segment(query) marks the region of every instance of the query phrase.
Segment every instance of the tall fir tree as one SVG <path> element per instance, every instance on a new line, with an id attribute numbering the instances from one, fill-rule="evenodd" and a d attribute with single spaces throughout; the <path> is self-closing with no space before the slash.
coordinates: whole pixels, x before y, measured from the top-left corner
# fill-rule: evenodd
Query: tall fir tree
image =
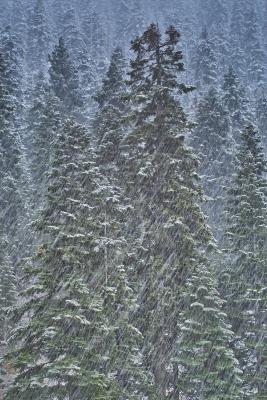
<path id="1" fill-rule="evenodd" d="M 26 313 L 31 313 L 31 319 L 14 334 L 16 349 L 8 353 L 5 360 L 17 369 L 17 375 L 4 399 L 13 399 L 15 395 L 22 400 L 35 398 L 50 399 L 52 395 L 59 398 L 82 399 L 93 398 L 142 399 L 151 387 L 152 380 L 142 365 L 142 335 L 132 323 L 130 319 L 130 310 L 135 308 L 134 292 L 129 283 L 127 266 L 122 264 L 124 247 L 126 243 L 122 235 L 123 231 L 121 227 L 127 214 L 128 204 L 122 200 L 119 188 L 113 185 L 108 178 L 101 175 L 94 152 L 90 147 L 88 134 L 84 128 L 72 121 L 68 121 L 58 135 L 55 145 L 55 156 L 50 176 L 47 202 L 37 225 L 44 239 L 38 250 L 34 265 L 26 265 L 25 276 L 32 284 L 23 294 L 27 300 L 15 313 L 15 317 L 23 318 Z"/>
<path id="2" fill-rule="evenodd" d="M 31 96 L 31 102 L 26 120 L 26 129 L 27 135 L 25 139 L 27 151 L 30 161 L 30 170 L 32 186 L 32 201 L 33 211 L 43 207 L 44 195 L 47 190 L 47 183 L 48 175 L 53 157 L 53 149 L 55 138 L 61 122 L 59 111 L 60 109 L 57 99 L 51 91 L 43 73 L 41 72 L 37 74 Z"/>
<path id="3" fill-rule="evenodd" d="M 10 333 L 13 326 L 12 325 L 10 316 L 13 308 L 15 306 L 17 294 L 16 285 L 16 279 L 15 274 L 13 270 L 11 262 L 8 255 L 8 242 L 3 231 L 2 230 L 1 235 L 0 272 L 0 354 L 4 352 L 7 344 Z"/>
<path id="4" fill-rule="evenodd" d="M 21 118 L 23 110 L 23 66 L 23 49 L 19 47 L 18 42 L 18 38 L 13 32 L 10 26 L 6 26 L 0 33 L 0 51 L 5 59 L 6 61 L 5 75 L 4 77 L 5 81 L 5 85 L 13 104 L 13 121 L 17 128 L 21 123 Z"/>
<path id="5" fill-rule="evenodd" d="M 20 223 L 20 219 L 23 212 L 23 203 L 20 191 L 21 187 L 20 185 L 22 176 L 21 161 L 21 152 L 20 139 L 17 133 L 16 125 L 17 109 L 18 105 L 16 96 L 17 86 L 16 65 L 14 65 L 15 60 L 9 58 L 10 52 L 0 54 L 0 144 L 2 152 L 1 192 L 0 196 L 3 228 L 9 244 L 8 250 L 11 258 L 11 262 L 17 262 L 18 256 L 17 245 L 16 240 L 18 233 Z"/>
<path id="6" fill-rule="evenodd" d="M 201 192 L 197 179 L 197 160 L 184 143 L 185 135 L 189 125 L 185 114 L 179 102 L 180 95 L 190 92 L 192 88 L 178 82 L 177 76 L 184 70 L 181 51 L 177 48 L 181 36 L 174 27 L 169 27 L 164 37 L 154 23 L 142 35 L 132 42 L 132 48 L 136 57 L 131 61 L 129 88 L 130 86 L 129 100 L 131 107 L 128 116 L 129 125 L 126 136 L 122 143 L 122 172 L 127 194 L 132 197 L 135 211 L 133 220 L 129 222 L 130 244 L 134 261 L 134 279 L 139 285 L 139 296 L 140 308 L 136 314 L 139 328 L 145 338 L 144 351 L 148 367 L 152 369 L 157 388 L 157 395 L 161 398 L 173 385 L 176 378 L 170 370 L 170 358 L 177 335 L 176 323 L 178 319 L 181 288 L 197 263 L 202 259 L 202 250 L 207 248 L 211 238 L 198 204 L 201 199 Z"/>
<path id="7" fill-rule="evenodd" d="M 122 97 L 126 95 L 125 74 L 125 62 L 121 48 L 116 48 L 112 53 L 110 65 L 105 78 L 103 81 L 101 89 L 96 93 L 95 98 L 98 105 L 98 110 L 94 120 L 93 129 L 96 140 L 100 145 L 103 137 L 106 142 L 110 138 L 112 150 L 113 149 L 119 148 L 119 144 L 122 137 L 121 120 L 126 109 L 125 99 Z M 113 143 L 113 139 L 117 141 L 117 146 Z"/>
<path id="8" fill-rule="evenodd" d="M 250 125 L 243 131 L 242 140 L 237 153 L 235 163 L 235 171 L 230 188 L 228 192 L 226 215 L 228 224 L 226 232 L 226 241 L 225 270 L 222 276 L 221 283 L 227 303 L 226 310 L 229 314 L 235 335 L 234 345 L 243 373 L 244 399 L 262 399 L 266 390 L 266 342 L 265 338 L 266 326 L 266 240 L 266 223 L 267 213 L 266 190 L 266 181 L 265 177 L 266 165 L 259 136 L 254 126 Z"/>
<path id="9" fill-rule="evenodd" d="M 31 312 L 31 319 L 27 320 L 23 327 L 16 332 L 17 347 L 7 355 L 7 359 L 17 370 L 17 377 L 4 398 L 13 400 L 16 396 L 23 400 L 36 398 L 49 399 L 53 396 L 85 399 L 90 392 L 95 399 L 108 394 L 111 381 L 96 368 L 100 361 L 100 346 L 105 330 L 104 321 L 102 317 L 102 299 L 89 290 L 88 279 L 88 266 L 85 260 L 88 256 L 90 236 L 80 218 L 82 210 L 88 210 L 89 205 L 83 202 L 83 185 L 88 165 L 88 135 L 84 129 L 69 121 L 58 135 L 55 147 L 55 157 L 49 181 L 48 200 L 38 225 L 45 240 L 38 250 L 36 266 L 24 268 L 27 279 L 35 278 L 24 294 L 27 300 L 17 311 L 17 315 L 22 318 L 26 312 Z M 83 223 L 89 222 L 88 217 Z"/>

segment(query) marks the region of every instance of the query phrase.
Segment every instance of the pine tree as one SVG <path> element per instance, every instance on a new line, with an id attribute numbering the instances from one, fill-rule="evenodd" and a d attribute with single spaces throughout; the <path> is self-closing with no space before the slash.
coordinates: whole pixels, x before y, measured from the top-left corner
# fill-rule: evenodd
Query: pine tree
<path id="1" fill-rule="evenodd" d="M 129 266 L 123 265 L 123 249 L 126 245 L 122 229 L 129 206 L 127 201 L 122 199 L 119 187 L 108 177 L 101 175 L 94 152 L 90 147 L 88 134 L 85 129 L 70 120 L 60 132 L 55 143 L 55 153 L 53 167 L 50 173 L 47 202 L 37 226 L 40 231 L 43 241 L 38 250 L 34 265 L 25 265 L 25 278 L 32 283 L 23 295 L 29 300 L 19 308 L 14 315 L 23 320 L 24 314 L 31 313 L 31 318 L 14 336 L 16 349 L 8 353 L 5 360 L 17 369 L 17 376 L 7 393 L 5 399 L 12 399 L 19 396 L 20 400 L 39 398 L 49 400 L 53 395 L 59 398 L 82 399 L 92 398 L 143 399 L 145 394 L 150 391 L 152 380 L 142 365 L 142 335 L 130 320 L 130 311 L 136 307 L 134 293 L 129 281 Z"/>
<path id="2" fill-rule="evenodd" d="M 29 17 L 28 26 L 28 39 L 27 60 L 30 71 L 35 70 L 41 70 L 45 72 L 46 68 L 47 61 L 47 57 L 49 52 L 49 44 L 50 40 L 49 36 L 48 25 L 44 0 L 35 0 L 34 6 Z"/>
<path id="3" fill-rule="evenodd" d="M 242 372 L 232 349 L 231 344 L 234 338 L 234 334 L 227 320 L 227 315 L 223 312 L 222 307 L 224 303 L 215 287 L 214 279 L 210 272 L 203 266 L 199 266 L 188 280 L 183 295 L 183 306 L 177 327 L 178 333 L 177 346 L 172 360 L 173 368 L 176 372 L 177 376 L 177 385 L 173 390 L 173 394 L 170 398 L 182 398 L 203 399 L 207 400 L 215 398 L 219 400 L 243 398 L 242 385 Z"/>
<path id="4" fill-rule="evenodd" d="M 20 217 L 23 205 L 19 190 L 22 173 L 20 162 L 21 155 L 20 148 L 20 142 L 15 128 L 17 104 L 15 100 L 17 86 L 16 75 L 12 76 L 12 71 L 16 71 L 15 66 L 8 57 L 4 58 L 0 52 L 0 145 L 2 152 L 2 163 L 0 183 L 1 188 L 0 192 L 1 212 L 3 216 L 3 229 L 9 242 L 9 254 L 13 256 L 13 248 L 14 242 L 17 235 Z"/>
<path id="5" fill-rule="evenodd" d="M 125 100 L 123 99 L 123 95 L 125 96 L 126 91 L 125 82 L 125 61 L 123 57 L 122 51 L 120 48 L 116 48 L 112 54 L 109 68 L 107 72 L 106 77 L 103 81 L 102 87 L 96 94 L 95 99 L 98 104 L 98 110 L 94 122 L 94 134 L 99 145 L 104 137 L 106 144 L 109 139 L 111 142 L 111 150 L 114 149 L 119 148 L 119 144 L 122 136 L 121 123 L 121 119 L 126 109 Z M 113 141 L 113 140 L 117 141 L 117 147 Z"/>
<path id="6" fill-rule="evenodd" d="M 227 301 L 227 309 L 235 334 L 235 346 L 237 354 L 243 373 L 245 399 L 262 399 L 266 390 L 266 341 L 264 341 L 264 333 L 266 329 L 266 221 L 267 214 L 266 199 L 266 181 L 264 176 L 266 169 L 266 164 L 257 131 L 253 125 L 249 125 L 243 132 L 242 139 L 235 161 L 235 173 L 228 193 L 226 213 L 228 224 L 226 234 L 226 250 L 225 263 L 226 267 L 223 275 L 221 284 Z"/>
<path id="7" fill-rule="evenodd" d="M 79 79 L 77 71 L 75 66 L 72 62 L 68 51 L 65 45 L 63 38 L 60 38 L 58 45 L 56 45 L 52 53 L 49 57 L 50 66 L 49 70 L 50 82 L 51 87 L 54 93 L 58 98 L 61 102 L 64 113 L 74 112 L 82 105 L 82 101 L 79 85 Z"/>
<path id="8" fill-rule="evenodd" d="M 125 110 L 125 105 L 121 96 L 125 94 L 124 71 L 124 61 L 121 49 L 117 48 L 112 54 L 110 66 L 101 88 L 96 97 L 99 107 L 94 123 L 94 133 L 97 144 L 96 164 L 100 172 L 100 189 L 91 201 L 97 204 L 95 218 L 100 229 L 100 238 L 98 246 L 98 252 L 97 263 L 103 257 L 102 265 L 106 267 L 103 273 L 98 275 L 106 278 L 104 285 L 104 292 L 106 308 L 105 312 L 109 320 L 108 326 L 116 328 L 110 330 L 110 334 L 107 340 L 107 349 L 112 355 L 107 362 L 107 371 L 113 371 L 124 392 L 117 397 L 139 399 L 154 395 L 152 375 L 144 367 L 142 354 L 143 338 L 141 333 L 133 323 L 130 316 L 130 312 L 137 309 L 135 283 L 132 277 L 133 264 L 127 256 L 127 240 L 125 234 L 127 230 L 128 215 L 132 213 L 132 206 L 130 200 L 124 194 L 120 186 L 120 163 L 119 148 L 123 133 L 121 125 L 121 119 Z"/>
<path id="9" fill-rule="evenodd" d="M 239 80 L 232 66 L 230 66 L 227 73 L 224 76 L 224 81 L 222 87 L 223 93 L 222 98 L 224 105 L 228 111 L 230 115 L 234 136 L 235 134 L 235 139 L 239 139 L 238 134 L 236 130 L 244 128 L 246 121 L 248 118 L 248 112 L 247 101 L 245 96 L 244 89 L 240 84 Z"/>
<path id="10" fill-rule="evenodd" d="M 8 256 L 8 242 L 3 232 L 1 232 L 0 263 L 0 352 L 2 352 L 3 347 L 5 347 L 12 327 L 11 320 L 10 316 L 12 308 L 15 305 L 17 293 L 16 288 L 16 279 L 10 260 Z"/>
<path id="11" fill-rule="evenodd" d="M 23 56 L 23 51 L 18 45 L 18 41 L 17 37 L 13 34 L 10 26 L 8 26 L 0 32 L 0 51 L 4 58 L 6 64 L 4 77 L 6 89 L 8 92 L 11 99 L 12 96 L 13 111 L 13 115 L 12 115 L 14 123 L 17 128 L 21 123 L 21 116 L 23 109 L 23 90 L 22 92 L 23 70 L 22 62 Z"/>
<path id="12" fill-rule="evenodd" d="M 223 191 L 223 187 L 227 186 L 231 172 L 231 150 L 234 144 L 231 134 L 230 118 L 222 103 L 216 90 L 212 87 L 199 103 L 196 114 L 196 125 L 192 138 L 192 145 L 200 159 L 200 167 L 199 172 L 202 177 L 202 181 L 208 200 L 205 209 L 209 216 L 210 222 L 216 231 L 215 233 L 220 234 L 222 214 L 220 212 L 223 202 L 222 197 Z"/>
<path id="13" fill-rule="evenodd" d="M 199 249 L 206 248 L 210 238 L 203 216 L 197 203 L 201 198 L 196 172 L 197 162 L 191 151 L 184 145 L 184 135 L 188 127 L 187 119 L 179 102 L 179 95 L 189 92 L 193 89 L 177 81 L 177 77 L 184 69 L 181 50 L 176 49 L 181 35 L 171 26 L 163 37 L 156 25 L 151 25 L 142 36 L 133 41 L 132 46 L 135 56 L 131 63 L 129 86 L 130 90 L 129 99 L 131 106 L 128 116 L 129 125 L 126 136 L 121 145 L 122 153 L 122 172 L 126 193 L 133 199 L 134 217 L 129 223 L 130 238 L 129 245 L 132 255 L 134 279 L 139 285 L 139 296 L 140 308 L 136 314 L 139 328 L 145 338 L 144 350 L 148 368 L 152 370 L 157 387 L 157 394 L 161 399 L 172 385 L 175 378 L 169 368 L 171 355 L 177 332 L 176 326 L 180 299 L 180 291 L 186 278 L 201 257 Z"/>
<path id="14" fill-rule="evenodd" d="M 26 128 L 27 134 L 26 140 L 27 150 L 30 160 L 30 167 L 32 186 L 33 191 L 32 196 L 33 205 L 34 209 L 42 207 L 45 193 L 47 189 L 47 183 L 48 173 L 51 167 L 51 161 L 53 158 L 53 147 L 57 131 L 60 125 L 59 105 L 57 100 L 51 92 L 43 74 L 41 72 L 37 75 L 35 84 L 31 96 L 31 100 L 32 102 L 29 108 L 27 119 L 27 124 Z"/>

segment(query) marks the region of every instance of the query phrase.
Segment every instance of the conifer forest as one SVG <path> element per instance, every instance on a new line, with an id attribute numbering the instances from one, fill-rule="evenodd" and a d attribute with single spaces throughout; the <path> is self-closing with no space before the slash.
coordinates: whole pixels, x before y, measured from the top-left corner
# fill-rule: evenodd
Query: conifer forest
<path id="1" fill-rule="evenodd" d="M 267 0 L 0 0 L 0 400 L 267 400 Z"/>

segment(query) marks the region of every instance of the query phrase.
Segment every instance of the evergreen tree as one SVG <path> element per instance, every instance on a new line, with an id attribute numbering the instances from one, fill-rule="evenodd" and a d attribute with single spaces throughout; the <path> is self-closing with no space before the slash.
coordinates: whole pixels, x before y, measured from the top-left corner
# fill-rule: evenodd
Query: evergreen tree
<path id="1" fill-rule="evenodd" d="M 40 72 L 37 76 L 35 85 L 33 89 L 31 97 L 32 101 L 28 112 L 26 129 L 27 133 L 27 144 L 30 161 L 30 166 L 33 195 L 33 202 L 34 210 L 38 205 L 38 209 L 42 207 L 45 193 L 47 189 L 47 183 L 48 173 L 50 169 L 53 156 L 53 147 L 56 134 L 60 125 L 59 106 L 58 102 L 51 92 L 43 74 Z"/>
<path id="2" fill-rule="evenodd" d="M 242 371 L 240 370 L 238 362 L 231 347 L 234 336 L 231 326 L 227 323 L 227 316 L 222 309 L 223 301 L 215 287 L 214 279 L 211 274 L 204 266 L 199 266 L 188 280 L 183 295 L 183 306 L 177 328 L 178 334 L 176 354 L 172 360 L 173 368 L 176 372 L 178 376 L 177 383 L 177 387 L 173 389 L 173 399 L 180 397 L 196 399 L 203 399 L 207 400 L 215 398 L 219 400 L 243 398 L 242 385 Z"/>
<path id="3" fill-rule="evenodd" d="M 31 312 L 31 319 L 14 335 L 17 345 L 14 351 L 10 351 L 6 358 L 18 371 L 17 377 L 5 396 L 8 400 L 16 397 L 22 399 L 49 399 L 53 396 L 58 398 L 87 399 L 89 394 L 92 399 L 108 396 L 113 382 L 98 369 L 101 358 L 101 349 L 102 339 L 105 335 L 105 322 L 102 315 L 103 303 L 100 297 L 90 290 L 88 282 L 91 269 L 89 259 L 91 236 L 88 230 L 88 210 L 91 206 L 85 202 L 83 192 L 85 187 L 90 190 L 87 186 L 90 182 L 86 179 L 89 162 L 87 150 L 88 144 L 88 136 L 85 129 L 69 121 L 58 136 L 55 146 L 55 157 L 49 181 L 50 183 L 47 202 L 38 225 L 44 240 L 37 253 L 36 266 L 26 266 L 25 272 L 27 279 L 34 275 L 33 283 L 23 294 L 29 300 L 18 309 L 17 314 L 22 318 L 25 313 Z M 83 210 L 87 210 L 85 219 Z"/>
<path id="4" fill-rule="evenodd" d="M 28 39 L 27 60 L 30 71 L 35 70 L 46 70 L 47 58 L 49 51 L 49 39 L 48 24 L 47 20 L 44 0 L 35 0 L 34 8 L 31 12 L 29 17 L 28 28 Z"/>
<path id="5" fill-rule="evenodd" d="M 111 140 L 111 148 L 114 149 L 118 148 L 121 138 L 122 133 L 121 124 L 121 120 L 126 109 L 125 100 L 123 99 L 123 95 L 125 96 L 126 89 L 124 79 L 125 81 L 125 63 L 121 48 L 116 48 L 112 55 L 110 65 L 105 78 L 103 81 L 102 87 L 96 94 L 95 99 L 98 104 L 98 110 L 94 122 L 94 136 L 100 145 L 103 138 L 107 143 L 107 139 Z M 117 141 L 117 146 L 113 143 L 113 139 Z"/>
<path id="6" fill-rule="evenodd" d="M 177 332 L 176 326 L 180 301 L 180 292 L 187 277 L 201 258 L 200 248 L 205 249 L 211 239 L 203 216 L 197 203 L 201 198 L 196 172 L 197 162 L 191 151 L 184 145 L 184 135 L 188 126 L 187 118 L 179 102 L 179 95 L 189 92 L 193 89 L 177 81 L 177 77 L 184 69 L 181 50 L 176 49 L 181 35 L 171 26 L 163 38 L 156 25 L 151 25 L 142 36 L 133 41 L 132 46 L 135 56 L 131 63 L 129 86 L 130 90 L 129 99 L 131 106 L 127 121 L 132 121 L 127 130 L 127 134 L 121 145 L 122 153 L 122 174 L 127 194 L 132 198 L 135 211 L 133 219 L 129 222 L 131 259 L 134 264 L 134 279 L 139 285 L 139 296 L 140 308 L 136 314 L 139 328 L 145 338 L 144 350 L 148 367 L 152 370 L 157 387 L 157 395 L 161 398 L 174 383 L 176 378 L 169 368 L 171 355 Z"/>
<path id="7" fill-rule="evenodd" d="M 15 67 L 8 58 L 4 58 L 0 52 L 0 141 L 0 146 L 2 151 L 0 187 L 0 197 L 3 228 L 9 242 L 9 255 L 13 254 L 13 247 L 18 230 L 19 222 L 22 209 L 22 201 L 19 190 L 22 173 L 20 163 L 21 154 L 20 151 L 20 142 L 15 129 L 15 119 L 16 104 L 15 100 L 16 80 L 16 75 L 12 76 L 11 72 Z"/>
<path id="8" fill-rule="evenodd" d="M 227 309 L 235 334 L 235 346 L 240 364 L 243 371 L 244 389 L 244 399 L 262 399 L 266 390 L 266 342 L 263 335 L 266 330 L 266 221 L 267 214 L 266 199 L 266 181 L 264 176 L 266 169 L 266 165 L 258 134 L 253 125 L 249 125 L 243 132 L 241 144 L 238 150 L 235 162 L 235 172 L 231 186 L 228 192 L 227 206 L 226 210 L 228 225 L 226 233 L 226 241 L 225 272 L 222 277 L 222 286 L 224 290 L 227 302 Z"/>
<path id="9" fill-rule="evenodd" d="M 11 313 L 12 307 L 14 307 L 16 300 L 16 280 L 14 272 L 10 261 L 8 255 L 8 243 L 3 232 L 1 232 L 0 263 L 0 353 L 2 348 L 6 346 L 9 335 L 12 327 L 10 315 Z"/>
<path id="10" fill-rule="evenodd" d="M 220 212 L 223 203 L 222 202 L 223 187 L 227 186 L 231 172 L 231 150 L 234 144 L 231 134 L 231 129 L 229 116 L 223 105 L 219 96 L 215 89 L 211 88 L 205 96 L 201 100 L 198 106 L 196 116 L 196 127 L 192 139 L 192 144 L 200 159 L 200 168 L 199 172 L 202 177 L 202 181 L 208 200 L 205 209 L 209 216 L 212 224 L 217 234 L 220 234 L 221 226 L 221 220 L 222 216 Z"/>
<path id="11" fill-rule="evenodd" d="M 0 51 L 4 58 L 6 66 L 5 71 L 3 78 L 5 82 L 5 86 L 12 101 L 13 113 L 12 115 L 14 124 L 18 127 L 21 123 L 21 116 L 23 109 L 23 101 L 22 82 L 23 68 L 22 64 L 23 54 L 23 50 L 18 47 L 17 38 L 12 32 L 11 28 L 12 27 L 8 26 L 0 32 Z"/>
<path id="12" fill-rule="evenodd" d="M 14 335 L 17 345 L 15 352 L 10 351 L 5 359 L 18 369 L 18 374 L 5 399 L 12 399 L 17 395 L 21 400 L 39 398 L 48 400 L 53 396 L 64 399 L 110 398 L 125 399 L 142 399 L 149 388 L 151 379 L 142 366 L 142 335 L 130 322 L 130 310 L 135 308 L 134 293 L 129 282 L 127 269 L 122 263 L 125 244 L 121 229 L 129 205 L 122 200 L 119 188 L 99 173 L 95 156 L 88 142 L 88 134 L 85 129 L 69 120 L 57 137 L 53 167 L 50 174 L 47 203 L 37 224 L 44 240 L 37 253 L 36 266 L 25 266 L 25 278 L 34 277 L 32 284 L 25 292 L 28 301 L 18 309 L 16 314 L 21 318 L 29 311 L 32 316 L 25 326 Z"/>
<path id="13" fill-rule="evenodd" d="M 81 95 L 79 85 L 79 79 L 78 74 L 76 68 L 72 62 L 68 51 L 65 45 L 63 38 L 60 38 L 58 45 L 56 45 L 52 53 L 49 57 L 50 66 L 49 70 L 50 82 L 51 87 L 54 93 L 60 101 L 62 105 L 63 112 L 69 113 L 70 112 L 74 112 L 78 107 L 82 105 L 81 99 Z"/>

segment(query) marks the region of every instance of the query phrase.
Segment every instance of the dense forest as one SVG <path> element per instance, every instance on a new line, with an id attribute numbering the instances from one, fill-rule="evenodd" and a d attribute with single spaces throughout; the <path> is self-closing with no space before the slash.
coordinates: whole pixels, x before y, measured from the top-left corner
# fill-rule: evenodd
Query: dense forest
<path id="1" fill-rule="evenodd" d="M 0 0 L 0 382 L 0 400 L 263 400 L 267 398 L 267 108 L 267 0 Z"/>

